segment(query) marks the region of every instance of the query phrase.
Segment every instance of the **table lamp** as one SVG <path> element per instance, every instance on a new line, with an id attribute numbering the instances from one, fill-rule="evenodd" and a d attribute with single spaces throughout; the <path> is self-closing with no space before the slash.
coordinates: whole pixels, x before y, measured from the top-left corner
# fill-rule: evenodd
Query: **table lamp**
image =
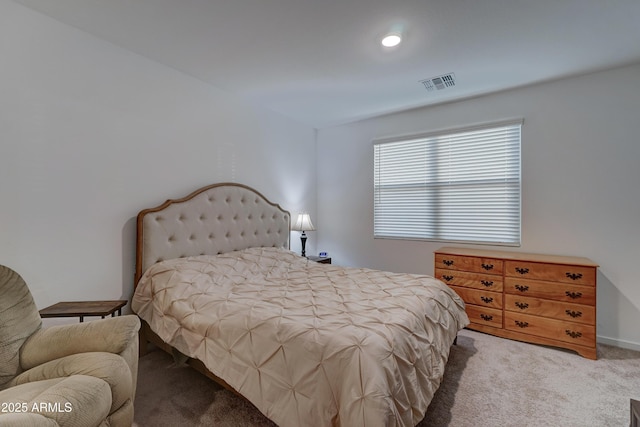
<path id="1" fill-rule="evenodd" d="M 304 231 L 313 231 L 316 229 L 312 223 L 309 213 L 300 213 L 295 221 L 292 225 L 291 229 L 295 231 L 302 231 L 301 237 L 302 251 L 301 255 L 305 258 L 306 254 L 305 248 L 307 237 Z"/>

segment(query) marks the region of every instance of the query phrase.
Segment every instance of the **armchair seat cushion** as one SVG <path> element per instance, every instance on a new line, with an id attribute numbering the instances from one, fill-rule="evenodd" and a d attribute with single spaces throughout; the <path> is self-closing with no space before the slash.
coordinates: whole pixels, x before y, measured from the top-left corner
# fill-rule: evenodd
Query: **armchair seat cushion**
<path id="1" fill-rule="evenodd" d="M 100 426 L 109 414 L 112 406 L 111 390 L 109 384 L 102 379 L 86 375 L 72 375 L 72 376 L 25 383 L 0 391 L 0 401 L 6 411 L 0 412 L 0 426 L 74 426 L 83 427 Z"/>

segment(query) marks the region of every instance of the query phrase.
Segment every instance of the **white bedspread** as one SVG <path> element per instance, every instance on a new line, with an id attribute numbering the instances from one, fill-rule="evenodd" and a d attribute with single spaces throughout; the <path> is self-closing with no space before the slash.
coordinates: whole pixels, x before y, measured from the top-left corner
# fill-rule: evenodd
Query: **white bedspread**
<path id="1" fill-rule="evenodd" d="M 442 378 L 451 345 L 459 329 L 468 324 L 462 300 L 445 285 L 429 276 L 391 273 L 367 269 L 348 268 L 312 262 L 285 249 L 251 248 L 216 256 L 200 256 L 164 261 L 153 266 L 141 278 L 132 302 L 132 308 L 165 341 L 186 355 L 203 361 L 209 370 L 235 388 L 268 417 L 280 426 L 413 426 L 421 420 Z"/>

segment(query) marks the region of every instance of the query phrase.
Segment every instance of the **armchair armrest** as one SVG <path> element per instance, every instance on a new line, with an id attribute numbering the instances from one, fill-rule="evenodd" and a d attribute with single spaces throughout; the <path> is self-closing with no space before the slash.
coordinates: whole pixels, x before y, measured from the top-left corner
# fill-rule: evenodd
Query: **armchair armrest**
<path id="1" fill-rule="evenodd" d="M 119 354 L 125 350 L 132 340 L 138 340 L 138 331 L 141 323 L 136 315 L 126 315 L 125 316 L 115 317 L 83 323 L 55 326 L 38 330 L 27 340 L 20 350 L 20 363 L 22 368 L 26 370 L 47 362 L 53 360 L 70 355 L 87 352 L 106 352 Z"/>

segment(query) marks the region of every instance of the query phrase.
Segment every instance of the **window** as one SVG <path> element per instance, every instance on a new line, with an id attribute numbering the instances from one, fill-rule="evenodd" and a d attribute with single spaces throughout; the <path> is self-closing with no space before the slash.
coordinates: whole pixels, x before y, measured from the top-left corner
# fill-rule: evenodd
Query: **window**
<path id="1" fill-rule="evenodd" d="M 520 146 L 522 121 L 518 121 L 405 138 L 389 139 L 374 142 L 374 238 L 420 239 L 455 242 L 509 245 L 518 246 L 520 242 L 520 192 Z"/>

